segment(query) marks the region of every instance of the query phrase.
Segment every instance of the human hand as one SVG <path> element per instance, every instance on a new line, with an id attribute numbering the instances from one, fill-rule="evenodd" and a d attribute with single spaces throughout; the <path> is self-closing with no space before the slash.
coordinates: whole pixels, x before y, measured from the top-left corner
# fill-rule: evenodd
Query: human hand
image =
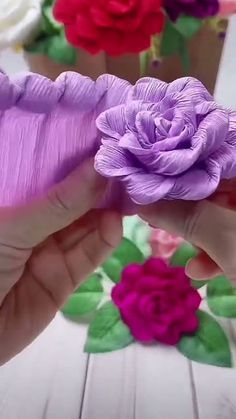
<path id="1" fill-rule="evenodd" d="M 106 183 L 100 176 L 96 174 L 90 165 L 86 165 L 81 169 L 76 171 L 50 191 L 46 196 L 31 203 L 27 206 L 15 209 L 0 208 L 0 364 L 4 363 L 24 348 L 46 327 L 69 296 L 80 283 L 89 274 L 105 260 L 109 254 L 119 243 L 122 233 L 121 217 L 116 212 L 91 210 L 104 192 Z"/>
<path id="2" fill-rule="evenodd" d="M 199 249 L 198 255 L 187 264 L 186 271 L 191 278 L 202 280 L 212 278 L 223 272 L 227 277 L 236 283 L 236 214 L 235 210 L 236 206 L 235 194 L 236 190 L 234 182 L 226 182 L 221 187 L 217 193 L 212 197 L 210 201 L 206 200 L 198 202 L 176 201 L 163 201 L 148 207 L 143 207 L 140 212 L 140 216 L 152 226 L 164 229 L 174 234 L 181 236 Z"/>

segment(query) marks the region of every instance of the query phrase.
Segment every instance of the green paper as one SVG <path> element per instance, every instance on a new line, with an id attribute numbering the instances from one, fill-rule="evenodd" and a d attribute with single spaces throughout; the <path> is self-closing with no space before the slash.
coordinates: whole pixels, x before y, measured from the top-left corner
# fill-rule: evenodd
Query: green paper
<path id="1" fill-rule="evenodd" d="M 172 266 L 180 266 L 185 267 L 187 263 L 190 259 L 195 257 L 197 254 L 197 250 L 190 244 L 185 242 L 179 247 L 172 257 L 170 262 Z"/>
<path id="2" fill-rule="evenodd" d="M 161 53 L 162 56 L 167 57 L 173 55 L 180 55 L 182 62 L 183 67 L 187 74 L 189 70 L 189 56 L 187 42 L 186 38 L 183 35 L 170 20 L 167 20 L 166 23 L 162 38 Z"/>
<path id="3" fill-rule="evenodd" d="M 75 48 L 67 42 L 64 31 L 64 27 L 60 24 L 54 19 L 52 11 L 53 7 L 53 0 L 49 0 L 44 3 L 42 11 L 42 16 L 41 23 L 39 29 L 35 38 L 31 43 L 24 46 L 25 50 L 33 54 L 41 54 L 47 56 L 54 61 L 60 64 L 64 64 L 70 66 L 75 66 L 77 59 L 77 52 Z"/>
<path id="4" fill-rule="evenodd" d="M 140 54 L 140 66 L 141 76 L 145 76 L 147 74 L 149 66 L 150 60 L 149 51 L 146 51 Z"/>
<path id="5" fill-rule="evenodd" d="M 186 16 L 182 15 L 177 21 L 174 25 L 174 26 L 179 33 L 184 37 L 188 39 L 188 38 L 192 38 L 199 30 L 202 26 L 203 25 L 203 21 L 199 19 L 195 18 L 191 16 Z"/>
<path id="6" fill-rule="evenodd" d="M 62 25 L 58 22 L 55 19 L 53 15 L 53 10 L 51 5 L 47 5 L 49 6 L 44 6 L 43 11 L 44 16 L 50 26 L 55 30 L 61 31 Z"/>
<path id="7" fill-rule="evenodd" d="M 215 279 L 209 282 L 207 288 L 207 302 L 210 309 L 215 315 L 225 317 L 232 318 L 236 318 L 236 290 L 231 283 L 225 276 L 220 276 Z"/>
<path id="8" fill-rule="evenodd" d="M 128 239 L 127 238 L 123 238 L 121 243 L 119 247 L 115 250 L 110 258 L 104 263 L 102 267 L 107 276 L 115 283 L 119 282 L 121 273 L 124 267 L 132 263 L 143 263 L 145 259 L 144 256 L 137 246 Z"/>
<path id="9" fill-rule="evenodd" d="M 73 318 L 86 315 L 91 313 L 96 310 L 104 295 L 103 289 L 101 281 L 102 277 L 98 274 L 93 274 L 78 288 L 74 294 L 70 296 L 68 300 L 62 309 L 63 315 Z"/>
<path id="10" fill-rule="evenodd" d="M 232 367 L 231 353 L 228 339 L 219 323 L 210 315 L 202 311 L 198 311 L 198 315 L 200 323 L 198 331 L 193 335 L 183 337 L 178 345 L 177 345 L 180 352 L 189 359 L 197 362 L 223 367 Z"/>
<path id="11" fill-rule="evenodd" d="M 134 339 L 133 338 L 127 326 L 121 320 L 119 311 L 116 307 L 112 302 L 108 302 L 98 310 L 95 316 L 90 325 L 88 333 L 87 341 L 85 345 L 85 351 L 89 353 L 100 353 L 112 351 L 120 349 L 125 347 L 132 343 Z"/>

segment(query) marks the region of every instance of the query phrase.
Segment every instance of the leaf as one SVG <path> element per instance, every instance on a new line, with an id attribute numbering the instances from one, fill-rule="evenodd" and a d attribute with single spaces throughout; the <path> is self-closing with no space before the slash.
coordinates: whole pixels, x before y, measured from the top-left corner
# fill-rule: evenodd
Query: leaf
<path id="1" fill-rule="evenodd" d="M 192 38 L 199 30 L 202 26 L 203 25 L 203 21 L 199 19 L 189 16 L 182 15 L 177 21 L 174 26 L 180 34 L 186 38 Z"/>
<path id="2" fill-rule="evenodd" d="M 214 318 L 205 312 L 199 310 L 198 313 L 199 322 L 200 322 L 198 331 L 194 335 L 188 336 L 184 336 L 179 343 L 178 346 L 179 351 L 188 358 L 194 361 L 222 367 L 232 367 L 231 351 L 228 340 L 222 328 Z"/>
<path id="3" fill-rule="evenodd" d="M 224 317 L 235 318 L 236 316 L 236 289 L 232 286 L 231 282 L 227 278 L 223 276 L 219 276 L 213 280 L 208 282 L 207 291 L 207 302 L 210 309 L 215 315 Z"/>
<path id="4" fill-rule="evenodd" d="M 162 56 L 168 56 L 179 53 L 181 44 L 184 40 L 184 38 L 175 27 L 173 23 L 169 20 L 167 20 L 166 23 L 162 38 L 161 53 Z"/>
<path id="5" fill-rule="evenodd" d="M 76 64 L 77 54 L 76 49 L 68 43 L 66 39 L 64 34 L 64 30 L 62 30 L 60 34 L 61 35 L 55 35 L 49 38 L 46 46 L 47 48 L 47 54 L 54 62 L 70 65 L 74 65 Z"/>
<path id="6" fill-rule="evenodd" d="M 103 289 L 101 281 L 101 276 L 98 274 L 92 274 L 78 289 L 75 293 L 70 296 L 67 302 L 62 309 L 63 315 L 71 317 L 76 317 L 83 316 L 92 312 L 97 308 L 102 299 L 104 295 Z"/>
<path id="7" fill-rule="evenodd" d="M 141 76 L 145 76 L 147 74 L 149 66 L 150 60 L 150 56 L 149 51 L 146 51 L 140 54 L 140 64 L 141 72 Z"/>
<path id="8" fill-rule="evenodd" d="M 120 349 L 125 347 L 132 343 L 134 339 L 133 338 L 127 326 L 122 322 L 119 311 L 116 307 L 112 302 L 107 302 L 96 314 L 90 325 L 88 333 L 87 341 L 85 345 L 85 351 L 91 353 L 99 353 L 112 351 Z"/>
<path id="9" fill-rule="evenodd" d="M 170 262 L 172 266 L 180 266 L 185 267 L 188 261 L 193 258 L 197 255 L 197 250 L 190 244 L 185 242 L 179 247 L 172 257 Z"/>
<path id="10" fill-rule="evenodd" d="M 132 263 L 144 263 L 144 256 L 137 246 L 127 238 L 123 238 L 121 243 L 119 247 L 115 250 L 109 259 L 104 263 L 102 267 L 107 276 L 115 283 L 119 282 L 121 273 L 124 267 Z"/>
<path id="11" fill-rule="evenodd" d="M 190 71 L 189 70 L 189 56 L 187 42 L 185 36 L 183 36 L 171 21 L 167 20 L 162 38 L 161 53 L 162 56 L 167 57 L 173 55 L 180 55 L 182 62 L 183 67 L 186 72 Z"/>
<path id="12" fill-rule="evenodd" d="M 56 31 L 59 31 L 62 27 L 62 25 L 58 22 L 55 19 L 53 15 L 53 10 L 52 5 L 48 5 L 43 7 L 43 15 L 44 17 L 47 21 L 50 27 Z"/>

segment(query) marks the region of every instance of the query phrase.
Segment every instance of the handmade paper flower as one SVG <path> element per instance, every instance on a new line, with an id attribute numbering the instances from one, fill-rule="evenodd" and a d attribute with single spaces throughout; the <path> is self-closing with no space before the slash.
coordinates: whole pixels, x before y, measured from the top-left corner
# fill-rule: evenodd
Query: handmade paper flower
<path id="1" fill-rule="evenodd" d="M 156 80 L 146 78 L 140 80 L 132 90 L 125 104 L 113 108 L 105 112 L 98 118 L 97 125 L 103 136 L 102 145 L 96 157 L 95 166 L 99 173 L 107 177 L 122 181 L 127 193 L 136 204 L 147 205 L 162 199 L 200 200 L 212 194 L 218 186 L 221 178 L 227 178 L 236 176 L 235 154 L 236 134 L 231 121 L 229 124 L 230 113 L 216 105 L 212 98 L 200 82 L 192 78 L 183 78 L 169 84 Z"/>
<path id="2" fill-rule="evenodd" d="M 213 16 L 217 14 L 219 10 L 219 4 L 218 0 L 164 0 L 164 6 L 170 18 L 175 21 L 181 14 L 192 16 L 201 19 L 208 17 Z"/>
<path id="3" fill-rule="evenodd" d="M 112 291 L 112 299 L 119 309 L 123 320 L 130 329 L 133 336 L 138 340 L 144 342 L 150 342 L 155 340 L 166 344 L 173 345 L 177 344 L 184 333 L 194 333 L 198 327 L 198 321 L 196 313 L 202 299 L 196 289 L 192 288 L 188 277 L 186 276 L 183 268 L 177 268 L 169 267 L 163 260 L 152 258 L 142 265 L 134 264 L 125 268 L 122 274 L 121 282 L 114 287 Z"/>
<path id="4" fill-rule="evenodd" d="M 236 0 L 219 0 L 219 15 L 223 17 L 227 17 L 235 13 L 236 13 Z"/>
<path id="5" fill-rule="evenodd" d="M 7 206 L 22 204 L 44 193 L 88 158 L 96 158 L 96 168 L 106 176 L 111 177 L 106 195 L 98 207 L 117 209 L 124 214 L 134 214 L 138 211 L 135 202 L 154 202 L 161 198 L 200 199 L 211 194 L 217 186 L 220 179 L 234 178 L 236 174 L 236 113 L 223 110 L 215 105 L 212 98 L 197 80 L 186 78 L 167 85 L 154 79 L 143 79 L 135 87 L 126 81 L 110 75 L 103 75 L 95 81 L 72 72 L 62 74 L 55 82 L 36 74 L 19 75 L 11 82 L 6 75 L 0 73 L 1 146 L 0 161 L 1 172 L 0 183 L 0 205 Z M 150 108 L 147 112 L 135 112 L 145 104 Z M 102 114 L 97 123 L 102 133 L 96 127 L 97 117 Z M 101 148 L 102 134 L 104 143 Z M 124 135 L 123 146 L 121 139 Z"/>
<path id="6" fill-rule="evenodd" d="M 0 49 L 6 48 L 10 46 L 18 45 L 25 42 L 37 26 L 40 21 L 41 15 L 41 6 L 44 0 L 1 0 L 0 5 Z"/>
<path id="7" fill-rule="evenodd" d="M 57 20 L 61 22 L 65 25 L 65 31 L 69 42 L 76 46 L 81 47 L 93 54 L 104 51 L 111 55 L 119 55 L 125 53 L 137 53 L 150 47 L 151 35 L 162 31 L 164 20 L 163 13 L 161 9 L 161 0 L 132 0 L 128 1 L 120 0 L 77 0 L 76 2 L 72 0 L 56 0 L 54 13 Z"/>
<path id="8" fill-rule="evenodd" d="M 183 241 L 184 240 L 180 237 L 170 234 L 167 232 L 163 230 L 159 229 L 153 229 L 150 236 L 149 242 L 151 246 L 152 252 L 152 256 L 154 257 L 161 258 L 167 261 L 171 258 L 180 245 Z"/>

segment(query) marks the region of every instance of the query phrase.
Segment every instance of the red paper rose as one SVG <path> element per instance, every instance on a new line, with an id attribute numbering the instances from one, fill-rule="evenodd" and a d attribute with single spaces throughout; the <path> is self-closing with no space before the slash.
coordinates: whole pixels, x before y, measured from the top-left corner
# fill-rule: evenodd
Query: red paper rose
<path id="1" fill-rule="evenodd" d="M 198 327 L 198 320 L 196 313 L 201 301 L 201 298 L 197 290 L 192 287 L 189 278 L 186 276 L 183 268 L 170 267 L 161 259 L 151 258 L 143 265 L 133 264 L 123 270 L 121 282 L 114 287 L 112 291 L 112 299 L 119 309 L 123 320 L 130 329 L 134 337 L 138 340 L 144 342 L 150 342 L 156 340 L 165 344 L 174 345 L 178 343 L 184 333 L 194 333 Z"/>
<path id="2" fill-rule="evenodd" d="M 150 45 L 151 35 L 158 33 L 163 29 L 164 17 L 161 7 L 161 0 L 57 0 L 55 4 L 54 13 L 55 18 L 64 24 L 67 38 L 70 43 L 76 46 L 81 47 L 93 54 L 104 51 L 110 55 L 120 55 L 126 53 L 136 53 L 148 49 Z"/>

